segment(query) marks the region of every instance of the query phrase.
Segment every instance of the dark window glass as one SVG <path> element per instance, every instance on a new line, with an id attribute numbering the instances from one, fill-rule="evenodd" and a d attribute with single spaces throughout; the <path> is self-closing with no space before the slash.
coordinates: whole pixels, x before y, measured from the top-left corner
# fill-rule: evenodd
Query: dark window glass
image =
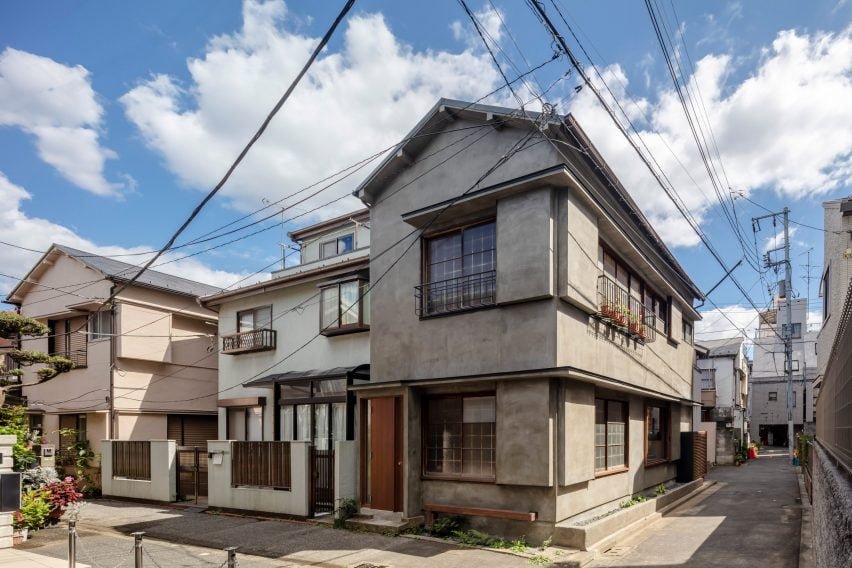
<path id="1" fill-rule="evenodd" d="M 425 471 L 427 475 L 461 478 L 492 479 L 496 478 L 496 398 L 492 396 L 459 396 L 432 398 L 427 401 L 426 408 Z"/>
<path id="2" fill-rule="evenodd" d="M 668 459 L 668 429 L 669 413 L 668 408 L 657 406 L 648 406 L 646 409 L 646 463 L 657 463 Z"/>

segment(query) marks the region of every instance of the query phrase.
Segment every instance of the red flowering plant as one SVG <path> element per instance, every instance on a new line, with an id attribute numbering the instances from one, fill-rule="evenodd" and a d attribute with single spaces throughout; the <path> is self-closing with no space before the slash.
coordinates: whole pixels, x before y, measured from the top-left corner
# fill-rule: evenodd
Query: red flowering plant
<path id="1" fill-rule="evenodd" d="M 72 477 L 68 476 L 61 480 L 44 485 L 43 489 L 49 492 L 49 499 L 54 508 L 64 509 L 69 504 L 77 502 L 82 499 L 83 494 L 77 491 L 76 480 Z"/>

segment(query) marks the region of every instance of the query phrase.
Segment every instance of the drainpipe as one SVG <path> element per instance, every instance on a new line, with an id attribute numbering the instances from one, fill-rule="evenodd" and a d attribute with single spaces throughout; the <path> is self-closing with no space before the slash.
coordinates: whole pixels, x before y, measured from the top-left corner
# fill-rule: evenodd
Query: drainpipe
<path id="1" fill-rule="evenodd" d="M 114 388 L 114 381 L 116 352 L 115 341 L 116 337 L 115 332 L 116 328 L 115 323 L 115 303 L 113 300 L 109 306 L 110 334 L 109 338 L 110 352 L 109 375 L 108 415 L 108 439 L 114 439 L 115 429 L 114 423 L 115 419 Z M 110 291 L 110 296 L 114 294 L 115 286 L 113 285 Z"/>

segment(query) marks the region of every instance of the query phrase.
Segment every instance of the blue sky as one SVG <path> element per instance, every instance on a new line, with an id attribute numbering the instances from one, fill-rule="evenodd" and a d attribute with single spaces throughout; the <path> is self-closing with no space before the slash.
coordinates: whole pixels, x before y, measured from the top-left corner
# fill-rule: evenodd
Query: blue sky
<path id="1" fill-rule="evenodd" d="M 184 1 L 121 3 L 103 1 L 2 3 L 0 14 L 0 240 L 41 251 L 57 240 L 105 254 L 143 252 L 160 246 L 217 179 L 292 78 L 343 2 Z M 792 219 L 821 227 L 823 200 L 847 195 L 852 174 L 852 80 L 852 2 L 664 2 L 659 3 L 683 57 L 683 44 L 698 72 L 695 76 L 731 187 L 771 210 L 790 207 Z M 187 232 L 187 237 L 199 236 L 336 171 L 398 140 L 440 96 L 475 100 L 501 82 L 458 2 L 446 0 L 419 3 L 360 0 L 308 77 L 229 185 Z M 701 226 L 730 266 L 744 255 L 720 209 L 704 196 L 712 191 L 687 129 L 643 2 L 562 2 L 561 6 L 601 74 L 634 121 Z M 547 97 L 563 112 L 573 112 L 699 286 L 709 289 L 724 273 L 654 185 L 586 90 L 574 94 L 575 76 L 559 82 Z M 508 75 L 524 70 L 551 57 L 552 43 L 524 1 L 469 2 L 501 51 L 497 54 Z M 281 231 L 274 227 L 259 235 L 161 268 L 224 286 L 276 262 Z M 794 234 L 794 286 L 805 296 L 805 251 L 813 247 L 811 296 L 815 296 L 822 262 L 822 233 L 799 225 Z M 737 288 L 726 282 L 711 296 L 741 326 L 754 325 L 754 314 Z M 1 273 L 22 276 L 39 255 L 0 244 Z M 286 214 L 296 216 L 345 194 L 373 164 Z M 765 279 L 745 263 L 735 273 L 759 306 L 768 302 Z M 750 218 L 764 211 L 741 197 L 734 203 L 748 240 L 753 239 Z M 535 74 L 547 86 L 566 72 L 569 63 L 561 58 Z M 703 329 L 731 332 L 732 324 L 709 312 Z M 358 202 L 345 199 L 319 209 L 329 215 L 358 207 Z M 765 223 L 756 243 L 761 253 L 773 229 Z M 549 3 L 544 2 L 574 49 L 580 51 Z M 308 212 L 288 229 L 317 218 Z M 4 292 L 13 281 L 0 277 Z M 512 102 L 498 94 L 491 102 Z"/>

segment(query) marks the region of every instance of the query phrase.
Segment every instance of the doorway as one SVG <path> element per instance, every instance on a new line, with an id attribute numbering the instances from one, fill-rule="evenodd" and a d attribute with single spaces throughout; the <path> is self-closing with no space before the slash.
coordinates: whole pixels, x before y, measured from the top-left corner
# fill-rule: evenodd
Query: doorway
<path id="1" fill-rule="evenodd" d="M 363 505 L 375 509 L 398 512 L 402 510 L 402 473 L 403 469 L 402 437 L 403 433 L 402 398 L 397 396 L 366 399 L 362 408 L 363 428 L 362 447 L 363 463 L 365 467 L 363 472 L 362 497 Z"/>

